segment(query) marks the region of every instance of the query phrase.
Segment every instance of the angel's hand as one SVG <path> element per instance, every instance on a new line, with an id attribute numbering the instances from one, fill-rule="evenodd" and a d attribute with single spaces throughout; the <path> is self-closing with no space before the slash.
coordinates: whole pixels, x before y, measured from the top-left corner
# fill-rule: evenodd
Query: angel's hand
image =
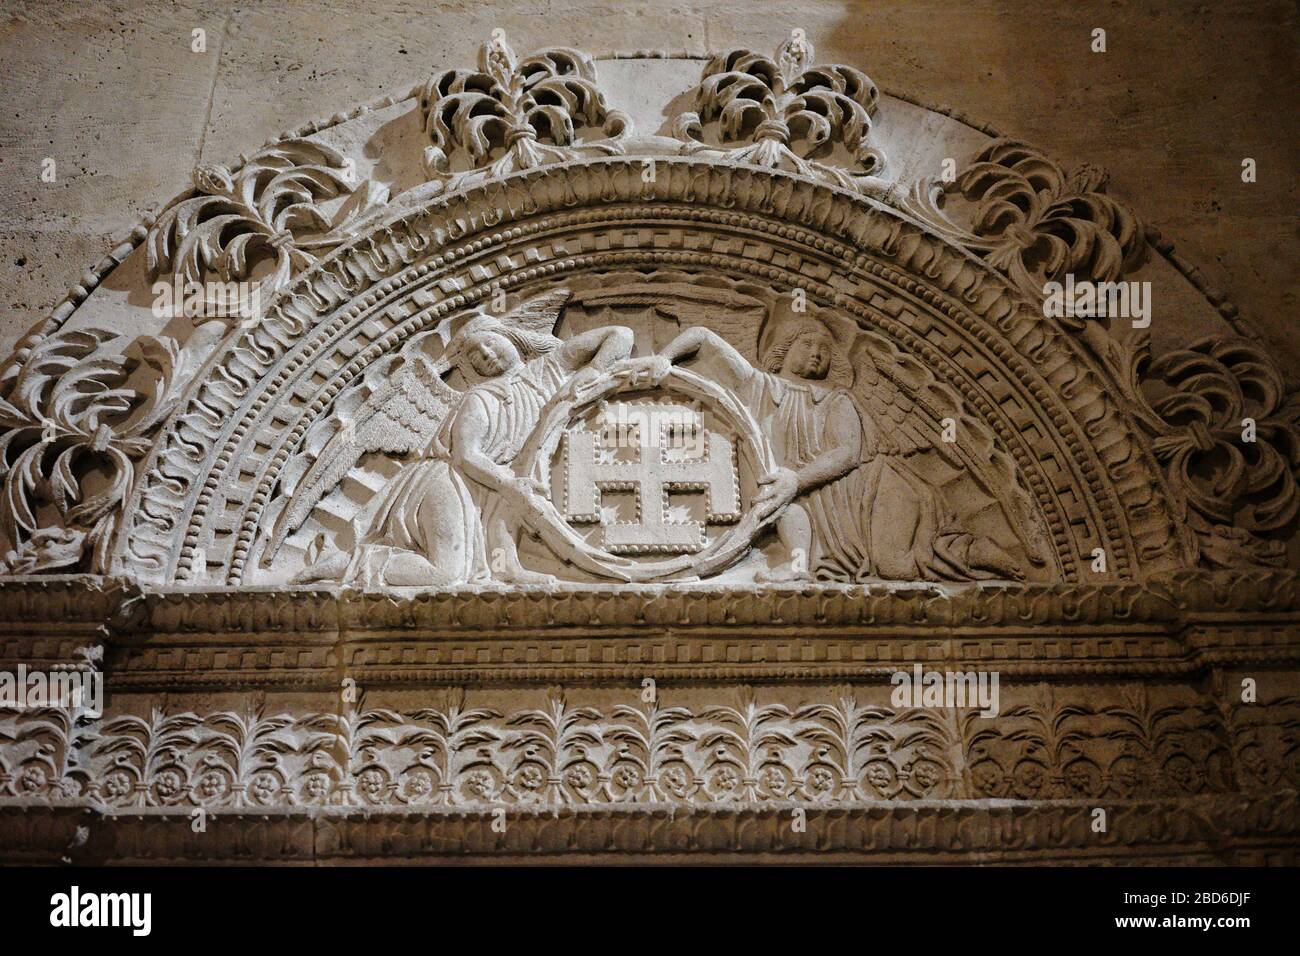
<path id="1" fill-rule="evenodd" d="M 515 477 L 508 482 L 510 490 L 521 497 L 527 498 L 533 495 L 540 495 L 545 496 L 550 491 L 542 481 L 529 477 Z"/>
<path id="2" fill-rule="evenodd" d="M 791 502 L 798 492 L 798 478 L 796 472 L 783 467 L 779 467 L 760 481 L 759 485 L 760 489 L 754 503 L 760 521 L 782 510 Z"/>
<path id="3" fill-rule="evenodd" d="M 543 482 L 532 478 L 524 477 L 513 478 L 509 483 L 509 489 L 526 507 L 529 511 L 538 512 L 543 511 L 549 502 L 549 490 Z"/>
<path id="4" fill-rule="evenodd" d="M 578 406 L 588 404 L 606 394 L 615 383 L 614 379 L 610 376 L 608 370 L 601 369 L 593 365 L 588 365 L 578 370 L 569 380 L 569 390 Z"/>
<path id="5" fill-rule="evenodd" d="M 660 355 L 623 360 L 611 366 L 609 370 L 612 375 L 625 382 L 632 388 L 652 388 L 658 386 L 671 370 L 672 364 L 667 357 Z"/>

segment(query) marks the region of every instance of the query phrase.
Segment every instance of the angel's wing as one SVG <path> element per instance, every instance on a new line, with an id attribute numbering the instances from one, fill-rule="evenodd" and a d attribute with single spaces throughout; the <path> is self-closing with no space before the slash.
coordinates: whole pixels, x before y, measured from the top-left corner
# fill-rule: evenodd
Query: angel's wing
<path id="1" fill-rule="evenodd" d="M 1031 560 L 1036 564 L 1042 563 L 1040 535 L 1029 535 L 1029 529 L 1041 529 L 1042 522 L 1032 498 L 1020 483 L 1013 459 L 998 447 L 990 430 L 964 413 L 958 396 L 936 379 L 929 369 L 878 333 L 863 330 L 852 347 L 849 357 L 855 373 L 850 391 L 860 410 L 876 423 L 876 454 L 908 455 L 920 451 L 934 450 L 956 473 L 970 476 L 984 493 L 1007 508 L 1009 522 Z M 942 440 L 945 418 L 959 425 L 958 441 Z"/>
<path id="2" fill-rule="evenodd" d="M 549 291 L 530 298 L 513 311 L 501 318 L 503 323 L 519 327 L 529 332 L 544 334 L 553 334 L 561 310 L 572 294 L 568 289 L 562 288 Z"/>
<path id="3" fill-rule="evenodd" d="M 355 466 L 367 451 L 400 455 L 426 450 L 439 428 L 464 395 L 443 381 L 443 368 L 425 354 L 424 347 L 436 339 L 436 332 L 427 332 L 413 338 L 400 352 L 368 366 L 360 381 L 349 387 L 336 399 L 331 414 L 308 429 L 298 452 L 285 466 L 281 476 L 281 490 L 289 499 L 277 521 L 263 562 L 273 558 L 287 537 L 303 523 L 315 507 Z"/>
<path id="4" fill-rule="evenodd" d="M 946 398 L 927 369 L 877 333 L 865 331 L 855 336 L 849 355 L 853 373 L 850 389 L 855 401 L 870 417 L 876 426 L 876 447 L 866 450 L 877 454 L 905 455 L 933 447 L 944 414 L 931 421 L 924 403 L 919 413 L 916 396 L 925 391 L 928 385 L 935 385 L 934 399 Z"/>

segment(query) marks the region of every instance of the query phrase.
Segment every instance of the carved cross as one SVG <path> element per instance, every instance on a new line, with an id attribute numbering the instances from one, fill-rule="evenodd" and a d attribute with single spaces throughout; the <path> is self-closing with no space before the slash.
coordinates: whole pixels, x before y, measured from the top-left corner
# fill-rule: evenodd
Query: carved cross
<path id="1" fill-rule="evenodd" d="M 605 407 L 605 427 L 599 433 L 581 428 L 566 433 L 564 440 L 567 491 L 566 516 L 571 521 L 603 524 L 603 547 L 613 553 L 692 553 L 704 548 L 706 524 L 736 522 L 740 517 L 738 480 L 732 441 L 703 429 L 699 411 L 682 405 L 667 404 L 637 405 L 621 403 Z M 638 496 L 635 522 L 604 522 L 600 512 L 601 492 L 632 491 Z M 675 520 L 669 516 L 669 495 L 673 492 L 703 492 L 706 496 L 706 520 Z M 633 452 L 633 458 L 617 458 L 620 448 Z"/>

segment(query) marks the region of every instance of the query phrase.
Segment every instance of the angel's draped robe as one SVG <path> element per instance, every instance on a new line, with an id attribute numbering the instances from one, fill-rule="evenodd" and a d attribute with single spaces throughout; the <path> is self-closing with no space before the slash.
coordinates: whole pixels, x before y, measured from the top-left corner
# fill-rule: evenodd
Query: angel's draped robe
<path id="1" fill-rule="evenodd" d="M 754 413 L 779 463 L 795 472 L 835 446 L 831 422 L 851 420 L 861 427 L 863 463 L 845 475 L 793 499 L 807 512 L 812 532 L 808 568 L 815 577 L 825 580 L 860 582 L 873 578 L 895 580 L 959 580 L 991 576 L 968 566 L 967 555 L 974 536 L 953 527 L 936 493 L 903 456 L 881 454 L 878 428 L 871 416 L 854 401 L 849 391 L 793 382 L 770 373 L 757 371 L 738 386 L 737 393 Z"/>
<path id="2" fill-rule="evenodd" d="M 498 465 L 510 465 L 538 422 L 541 408 L 566 382 L 570 374 L 555 357 L 543 355 L 528 361 L 518 373 L 478 384 L 468 392 L 457 412 L 442 425 L 424 459 L 404 468 L 362 513 L 364 528 L 344 580 L 370 585 L 442 586 L 486 580 L 491 575 L 485 534 L 505 504 L 499 493 L 460 473 L 452 435 L 455 417 L 472 404 L 479 405 L 489 426 L 481 450 Z"/>

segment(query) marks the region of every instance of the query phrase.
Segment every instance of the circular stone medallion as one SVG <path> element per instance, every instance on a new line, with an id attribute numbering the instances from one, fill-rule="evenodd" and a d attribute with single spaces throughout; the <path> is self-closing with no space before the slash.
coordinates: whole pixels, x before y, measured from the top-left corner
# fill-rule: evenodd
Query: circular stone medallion
<path id="1" fill-rule="evenodd" d="M 562 558 L 587 571 L 619 580 L 644 581 L 698 576 L 724 569 L 742 556 L 763 524 L 751 509 L 760 479 L 776 468 L 771 449 L 752 415 L 733 393 L 688 370 L 671 366 L 658 384 L 650 388 L 634 376 L 607 376 L 584 388 L 568 390 L 554 398 L 543 411 L 538 426 L 517 459 L 520 473 L 539 479 L 550 489 L 549 506 L 527 517 L 526 523 Z"/>

